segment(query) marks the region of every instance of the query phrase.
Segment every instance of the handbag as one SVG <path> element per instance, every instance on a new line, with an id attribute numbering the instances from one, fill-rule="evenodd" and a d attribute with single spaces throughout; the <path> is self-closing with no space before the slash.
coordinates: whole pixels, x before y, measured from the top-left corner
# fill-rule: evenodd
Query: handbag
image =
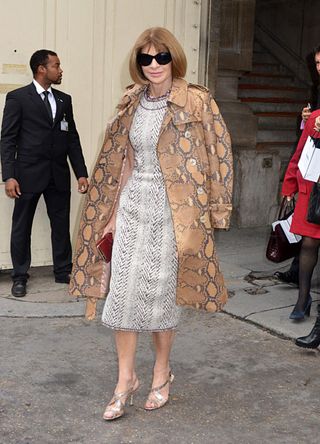
<path id="1" fill-rule="evenodd" d="M 113 241 L 113 237 L 112 233 L 106 233 L 97 243 L 96 245 L 100 255 L 105 262 L 108 263 L 111 261 L 112 251 Z"/>
<path id="2" fill-rule="evenodd" d="M 307 220 L 308 222 L 320 225 L 320 184 L 319 182 L 315 182 L 312 190 L 310 194 L 308 206 Z"/>
<path id="3" fill-rule="evenodd" d="M 280 224 L 276 224 L 274 231 L 272 228 L 270 235 L 266 251 L 266 255 L 267 259 L 273 262 L 279 263 L 295 256 L 299 253 L 301 241 L 294 243 L 290 243 L 287 238 Z M 294 212 L 295 200 L 287 201 L 286 197 L 284 197 L 281 204 L 278 216 L 278 220 L 283 220 L 288 218 Z"/>

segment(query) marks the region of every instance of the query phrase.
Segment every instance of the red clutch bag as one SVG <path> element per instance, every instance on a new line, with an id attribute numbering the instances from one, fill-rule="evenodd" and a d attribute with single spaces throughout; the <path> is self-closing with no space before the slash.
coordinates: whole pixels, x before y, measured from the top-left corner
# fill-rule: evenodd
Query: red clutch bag
<path id="1" fill-rule="evenodd" d="M 97 248 L 101 256 L 107 263 L 111 261 L 112 250 L 113 242 L 113 237 L 112 233 L 106 233 L 97 243 Z"/>

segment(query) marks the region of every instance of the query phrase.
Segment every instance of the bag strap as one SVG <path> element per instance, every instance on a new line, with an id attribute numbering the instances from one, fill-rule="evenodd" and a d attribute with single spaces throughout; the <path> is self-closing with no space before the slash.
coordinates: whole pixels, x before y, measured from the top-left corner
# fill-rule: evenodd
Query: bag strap
<path id="1" fill-rule="evenodd" d="M 284 196 L 281 203 L 278 215 L 278 220 L 281 220 L 289 210 L 290 211 L 294 210 L 295 206 L 295 200 L 294 196 L 290 201 L 288 201 L 286 196 Z"/>

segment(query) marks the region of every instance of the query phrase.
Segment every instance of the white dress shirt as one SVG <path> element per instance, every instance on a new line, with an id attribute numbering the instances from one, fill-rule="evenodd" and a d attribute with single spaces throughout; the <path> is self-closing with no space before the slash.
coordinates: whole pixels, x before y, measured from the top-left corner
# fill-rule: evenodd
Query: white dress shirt
<path id="1" fill-rule="evenodd" d="M 55 119 L 56 111 L 57 105 L 56 107 L 56 102 L 54 96 L 52 92 L 51 86 L 50 86 L 47 91 L 49 92 L 48 97 L 49 102 L 52 110 L 53 119 Z M 36 88 L 38 94 L 41 96 L 41 97 L 43 101 L 45 97 L 46 96 L 42 93 L 46 90 L 34 79 L 33 78 L 33 82 Z"/>

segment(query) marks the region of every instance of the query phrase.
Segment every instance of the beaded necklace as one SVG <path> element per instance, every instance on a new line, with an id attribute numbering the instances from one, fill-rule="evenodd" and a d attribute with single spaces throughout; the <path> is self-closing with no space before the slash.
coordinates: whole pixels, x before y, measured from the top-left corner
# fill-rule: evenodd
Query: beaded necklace
<path id="1" fill-rule="evenodd" d="M 169 89 L 164 95 L 157 97 L 150 97 L 149 94 L 148 88 L 146 88 L 143 93 L 143 95 L 140 100 L 140 106 L 145 109 L 148 110 L 154 111 L 166 108 L 167 106 L 167 99 L 171 91 Z M 147 106 L 148 102 L 152 105 L 154 105 L 151 107 Z M 159 106 L 155 106 L 158 103 Z"/>

